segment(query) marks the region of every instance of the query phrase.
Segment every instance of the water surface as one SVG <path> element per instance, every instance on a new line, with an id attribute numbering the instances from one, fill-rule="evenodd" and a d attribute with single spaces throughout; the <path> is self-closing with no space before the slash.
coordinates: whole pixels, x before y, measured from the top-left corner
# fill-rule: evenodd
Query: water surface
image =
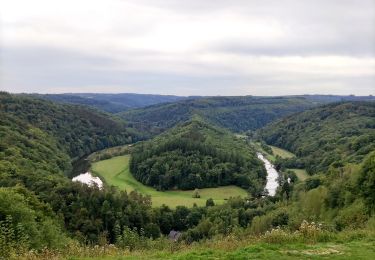
<path id="1" fill-rule="evenodd" d="M 261 153 L 257 153 L 257 157 L 261 160 L 262 160 L 266 169 L 267 173 L 267 182 L 265 188 L 270 196 L 274 196 L 276 194 L 276 190 L 279 185 L 277 179 L 279 175 L 279 174 L 274 167 Z"/>
<path id="2" fill-rule="evenodd" d="M 83 183 L 88 185 L 91 186 L 97 185 L 99 188 L 100 190 L 103 186 L 103 183 L 101 179 L 99 177 L 95 177 L 89 172 L 85 172 L 87 173 L 83 173 L 71 179 L 73 180 L 71 181 L 75 181 Z"/>

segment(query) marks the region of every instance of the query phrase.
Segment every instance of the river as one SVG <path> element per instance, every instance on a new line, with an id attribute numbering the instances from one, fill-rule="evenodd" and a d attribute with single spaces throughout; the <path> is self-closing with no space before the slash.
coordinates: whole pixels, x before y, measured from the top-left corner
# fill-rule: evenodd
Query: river
<path id="1" fill-rule="evenodd" d="M 257 153 L 257 157 L 261 160 L 262 160 L 266 169 L 267 173 L 267 182 L 265 188 L 270 196 L 274 196 L 276 194 L 276 190 L 279 185 L 277 180 L 279 175 L 279 174 L 274 167 L 261 153 Z M 73 178 L 72 177 L 72 181 L 76 181 L 87 184 L 87 185 L 91 186 L 95 184 L 101 189 L 103 187 L 103 183 L 101 179 L 99 177 L 95 177 L 88 171 L 85 173 L 79 174 L 79 175 Z M 89 167 L 85 164 L 86 168 L 85 169 Z"/>
<path id="2" fill-rule="evenodd" d="M 266 169 L 267 173 L 267 182 L 265 188 L 270 196 L 274 196 L 276 194 L 276 190 L 279 185 L 277 180 L 279 175 L 279 174 L 274 167 L 261 153 L 257 153 L 257 157 L 261 160 L 262 160 Z"/>
<path id="3" fill-rule="evenodd" d="M 103 186 L 103 183 L 101 179 L 99 177 L 95 177 L 89 172 L 85 172 L 87 173 L 83 173 L 73 178 L 72 177 L 72 181 L 75 181 L 80 182 L 86 184 L 90 186 L 92 186 L 96 184 L 99 188 L 100 190 Z"/>

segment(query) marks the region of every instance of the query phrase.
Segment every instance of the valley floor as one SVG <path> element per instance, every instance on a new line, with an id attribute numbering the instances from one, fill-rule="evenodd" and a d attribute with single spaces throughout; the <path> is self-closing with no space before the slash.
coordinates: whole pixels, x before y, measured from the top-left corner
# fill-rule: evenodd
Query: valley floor
<path id="1" fill-rule="evenodd" d="M 174 208 L 179 205 L 190 207 L 192 207 L 194 203 L 198 206 L 205 206 L 207 199 L 212 198 L 216 204 L 221 204 L 231 197 L 246 197 L 247 193 L 245 190 L 233 185 L 214 188 L 209 188 L 199 189 L 200 198 L 192 198 L 194 190 L 181 191 L 183 190 L 163 191 L 158 191 L 151 187 L 144 185 L 136 180 L 131 174 L 129 170 L 129 161 L 130 155 L 112 157 L 113 158 L 93 163 L 92 167 L 92 171 L 102 179 L 106 184 L 115 186 L 123 190 L 127 190 L 129 192 L 135 190 L 145 195 L 150 195 L 152 198 L 152 204 L 154 207 L 158 207 L 164 204 L 170 207 Z"/>
<path id="2" fill-rule="evenodd" d="M 272 150 L 272 154 L 269 153 L 262 148 L 260 143 L 256 143 L 252 143 L 252 145 L 256 147 L 257 150 L 262 152 L 269 161 L 273 163 L 276 161 L 276 156 L 279 156 L 284 159 L 292 158 L 296 156 L 295 154 L 291 153 L 291 152 L 276 146 L 268 145 Z M 286 169 L 292 171 L 296 174 L 297 178 L 301 181 L 303 181 L 310 177 L 310 176 L 306 171 L 305 169 Z"/>

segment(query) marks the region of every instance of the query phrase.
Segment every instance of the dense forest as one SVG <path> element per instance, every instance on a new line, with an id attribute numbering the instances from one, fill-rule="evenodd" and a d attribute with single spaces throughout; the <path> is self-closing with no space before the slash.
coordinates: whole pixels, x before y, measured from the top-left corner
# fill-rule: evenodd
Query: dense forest
<path id="1" fill-rule="evenodd" d="M 85 107 L 52 102 L 29 96 L 0 93 L 0 258 L 18 258 L 22 256 L 51 258 L 79 256 L 92 256 L 93 252 L 100 258 L 112 252 L 116 254 L 127 254 L 134 250 L 164 250 L 171 253 L 186 245 L 196 245 L 195 240 L 231 248 L 233 242 L 246 241 L 286 245 L 286 243 L 307 244 L 335 241 L 353 241 L 357 239 L 367 239 L 366 243 L 373 243 L 375 227 L 375 193 L 374 102 L 347 102 L 324 105 L 285 118 L 269 124 L 251 136 L 294 152 L 297 156 L 291 159 L 275 159 L 280 171 L 279 187 L 274 197 L 264 196 L 265 170 L 252 149 L 243 139 L 235 138 L 229 131 L 212 125 L 212 121 L 200 113 L 176 120 L 177 126 L 150 140 L 139 142 L 133 146 L 131 169 L 135 177 L 142 182 L 162 190 L 178 188 L 185 189 L 234 184 L 248 189 L 252 196 L 245 198 L 232 198 L 222 205 L 217 205 L 211 200 L 207 200 L 206 206 L 188 208 L 180 205 L 173 209 L 166 206 L 152 208 L 152 197 L 142 195 L 136 192 L 129 193 L 107 185 L 100 189 L 71 181 L 68 177 L 73 160 L 97 150 L 143 140 L 144 135 L 129 126 L 134 126 L 112 115 Z M 302 182 L 287 169 L 294 167 L 299 168 L 305 167 L 313 175 Z M 179 242 L 169 241 L 166 237 L 172 229 L 182 232 Z M 281 114 L 271 119 L 266 112 L 266 121 L 278 119 Z M 236 112 L 238 102 L 231 105 Z M 261 104 L 260 114 L 265 113 Z M 165 125 L 161 117 L 160 127 Z M 270 105 L 270 111 L 277 106 Z"/>
<path id="2" fill-rule="evenodd" d="M 183 99 L 185 98 L 183 97 L 168 95 L 135 94 L 130 93 L 116 94 L 83 93 L 72 93 L 68 94 L 48 94 L 42 95 L 38 94 L 34 96 L 57 102 L 63 103 L 84 105 L 99 109 L 108 112 L 112 113 L 116 113 L 126 111 L 130 109 L 138 108 L 148 106 L 160 103 L 172 102 Z"/>
<path id="3" fill-rule="evenodd" d="M 344 166 L 346 162 L 353 163 L 360 163 L 366 155 L 375 150 L 375 102 L 345 102 L 330 104 L 320 107 L 295 115 L 284 118 L 277 122 L 271 124 L 259 131 L 260 137 L 270 144 L 284 148 L 295 153 L 298 157 L 284 161 L 284 165 L 290 168 L 305 168 L 310 174 L 327 171 L 330 166 L 336 168 Z"/>
<path id="4" fill-rule="evenodd" d="M 264 97 L 243 96 L 239 97 L 214 97 L 183 100 L 178 102 L 156 105 L 140 109 L 133 110 L 119 114 L 134 127 L 156 133 L 172 127 L 178 123 L 191 119 L 193 115 L 198 115 L 211 123 L 215 124 L 220 127 L 226 128 L 236 132 L 241 132 L 260 128 L 268 123 L 281 117 L 313 107 L 318 102 L 309 100 L 302 97 Z"/>
<path id="5" fill-rule="evenodd" d="M 162 190 L 173 189 L 191 189 L 209 187 L 214 187 L 234 184 L 249 190 L 254 195 L 258 195 L 263 192 L 266 174 L 262 162 L 257 159 L 255 153 L 241 141 L 235 139 L 235 137 L 225 130 L 213 126 L 208 124 L 198 117 L 194 117 L 190 122 L 183 123 L 150 141 L 137 145 L 132 154 L 130 165 L 130 169 L 136 179 L 147 185 L 155 187 Z"/>

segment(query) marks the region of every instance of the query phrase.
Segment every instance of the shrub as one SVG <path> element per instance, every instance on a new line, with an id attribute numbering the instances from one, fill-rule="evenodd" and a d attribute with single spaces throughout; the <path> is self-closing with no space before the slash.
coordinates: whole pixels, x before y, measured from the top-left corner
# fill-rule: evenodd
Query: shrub
<path id="1" fill-rule="evenodd" d="M 301 194 L 300 207 L 301 210 L 309 220 L 318 220 L 324 211 L 324 203 L 326 200 L 328 192 L 327 188 L 323 186 L 319 186 L 321 187 L 307 191 L 309 192 L 303 193 Z"/>
<path id="2" fill-rule="evenodd" d="M 350 229 L 355 228 L 359 228 L 363 227 L 368 219 L 368 217 L 366 213 L 366 208 L 364 202 L 361 200 L 357 200 L 354 202 L 349 206 L 341 210 L 335 220 L 335 226 L 337 230 L 341 230 L 345 228 L 349 228 Z"/>
<path id="3" fill-rule="evenodd" d="M 286 212 L 282 212 L 278 214 L 272 219 L 272 226 L 276 227 L 281 226 L 279 227 L 284 226 L 288 224 L 289 217 L 287 213 Z"/>
<path id="4" fill-rule="evenodd" d="M 375 216 L 372 216 L 367 222 L 366 226 L 368 230 L 373 231 L 375 231 Z"/>
<path id="5" fill-rule="evenodd" d="M 194 198 L 200 198 L 199 190 L 197 189 L 195 189 L 192 196 Z"/>
<path id="6" fill-rule="evenodd" d="M 140 230 L 140 234 L 139 235 L 136 228 L 133 229 L 133 230 L 128 227 L 124 227 L 122 234 L 117 237 L 116 240 L 116 245 L 121 248 L 126 248 L 130 250 L 131 251 L 138 248 L 145 248 L 147 245 L 147 239 L 144 235 L 144 233 L 143 229 Z"/>
<path id="7" fill-rule="evenodd" d="M 267 242 L 270 243 L 287 243 L 292 242 L 296 240 L 296 234 L 291 233 L 284 230 L 280 228 L 275 228 L 277 229 L 272 229 L 271 231 L 267 231 L 261 238 Z"/>
<path id="8" fill-rule="evenodd" d="M 153 223 L 150 223 L 145 226 L 145 235 L 148 237 L 155 239 L 160 237 L 160 230 L 159 226 Z"/>
<path id="9" fill-rule="evenodd" d="M 206 207 L 210 207 L 215 205 L 215 204 L 212 198 L 209 198 L 206 202 Z"/>
<path id="10" fill-rule="evenodd" d="M 12 216 L 8 215 L 4 221 L 0 221 L 0 258 L 5 257 L 3 258 L 7 258 L 13 255 L 23 253 L 29 249 L 30 243 L 29 236 L 27 235 L 23 226 L 20 222 L 15 226 Z"/>
<path id="11" fill-rule="evenodd" d="M 272 225 L 272 217 L 269 215 L 266 215 L 262 216 L 256 216 L 254 217 L 250 228 L 250 232 L 254 234 L 259 234 L 263 233 L 269 229 Z"/>

